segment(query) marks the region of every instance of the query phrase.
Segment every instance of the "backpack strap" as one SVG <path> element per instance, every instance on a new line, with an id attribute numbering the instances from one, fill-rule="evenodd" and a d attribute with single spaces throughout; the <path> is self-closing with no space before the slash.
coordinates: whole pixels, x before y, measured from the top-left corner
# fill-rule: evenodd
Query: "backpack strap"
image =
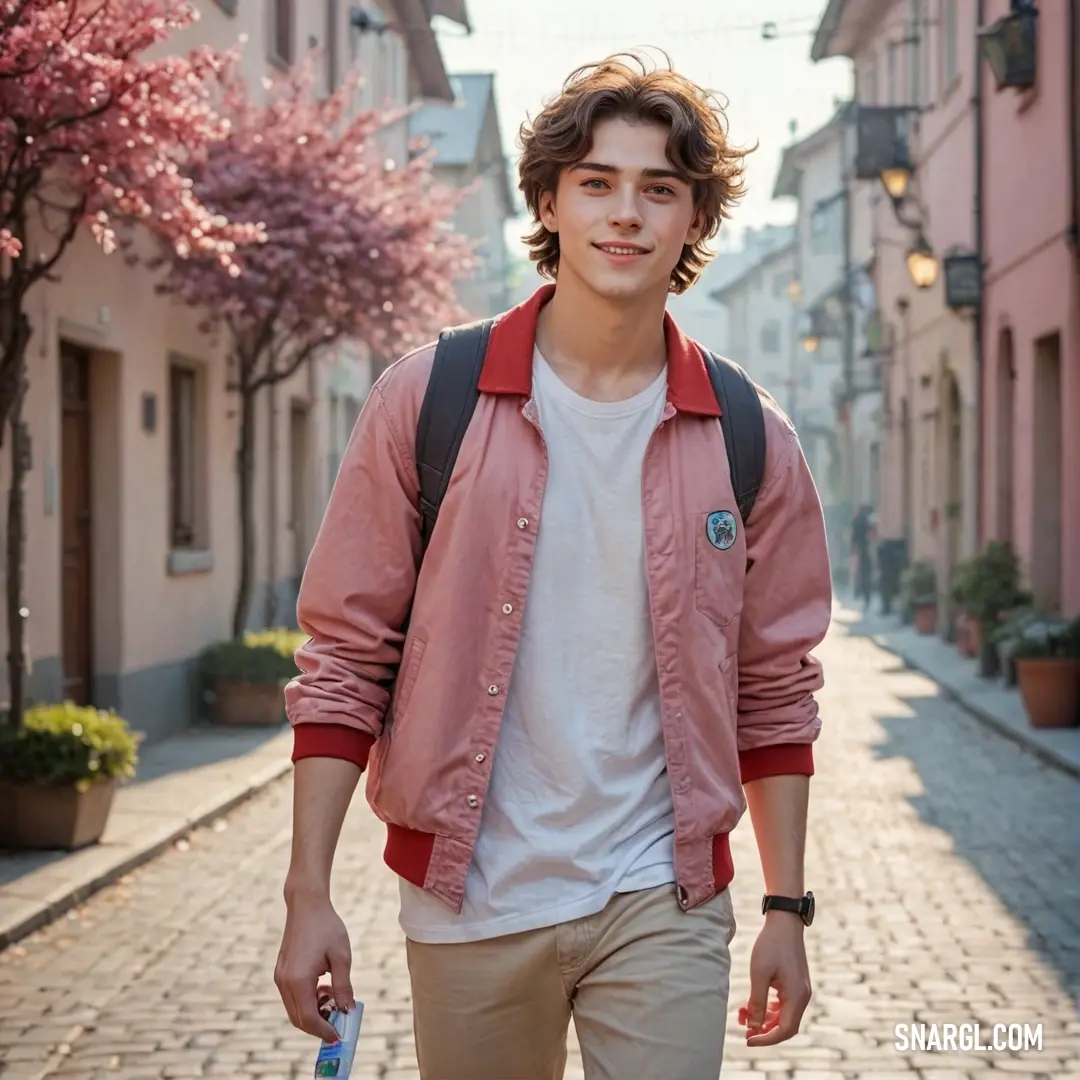
<path id="1" fill-rule="evenodd" d="M 493 319 L 488 319 L 444 330 L 440 335 L 429 380 L 419 415 L 416 436 L 416 459 L 419 481 L 423 548 L 427 548 L 451 477 L 458 453 L 479 397 L 478 385 Z"/>
<path id="2" fill-rule="evenodd" d="M 756 385 L 744 369 L 734 362 L 701 348 L 721 413 L 721 422 L 737 504 L 744 526 L 750 516 L 763 481 L 766 461 L 766 433 L 763 407 Z"/>

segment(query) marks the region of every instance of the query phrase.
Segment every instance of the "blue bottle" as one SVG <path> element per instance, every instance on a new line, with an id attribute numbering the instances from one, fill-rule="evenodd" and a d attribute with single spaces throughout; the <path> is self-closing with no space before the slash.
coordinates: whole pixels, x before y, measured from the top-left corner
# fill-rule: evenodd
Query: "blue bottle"
<path id="1" fill-rule="evenodd" d="M 359 1036 L 364 1008 L 362 1002 L 356 1002 L 354 1007 L 347 1013 L 335 1010 L 330 1013 L 329 1021 L 339 1035 L 339 1041 L 332 1043 L 323 1040 L 318 1053 L 314 1073 L 316 1079 L 330 1077 L 340 1080 L 348 1080 L 352 1068 Z"/>

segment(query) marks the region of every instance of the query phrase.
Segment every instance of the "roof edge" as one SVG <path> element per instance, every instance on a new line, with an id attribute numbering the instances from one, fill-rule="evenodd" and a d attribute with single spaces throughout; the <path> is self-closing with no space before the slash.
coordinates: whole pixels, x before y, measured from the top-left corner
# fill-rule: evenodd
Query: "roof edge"
<path id="1" fill-rule="evenodd" d="M 428 5 L 422 0 L 393 0 L 398 12 L 398 22 L 402 29 L 409 56 L 420 85 L 420 96 L 425 101 L 452 104 L 455 98 L 436 35 L 430 24 Z"/>
<path id="2" fill-rule="evenodd" d="M 798 239 L 797 235 L 786 242 L 762 254 L 760 258 L 746 267 L 737 277 L 707 294 L 710 300 L 726 306 L 726 298 L 744 284 L 751 274 L 766 267 L 772 262 L 783 256 L 793 254 L 798 244 Z"/>
<path id="3" fill-rule="evenodd" d="M 469 35 L 473 30 L 467 7 L 466 0 L 426 0 L 432 16 L 441 16 L 463 27 Z"/>
<path id="4" fill-rule="evenodd" d="M 832 50 L 833 39 L 849 0 L 829 0 L 828 4 L 816 31 L 810 55 L 813 62 L 819 62 L 824 59 L 845 55 Z"/>

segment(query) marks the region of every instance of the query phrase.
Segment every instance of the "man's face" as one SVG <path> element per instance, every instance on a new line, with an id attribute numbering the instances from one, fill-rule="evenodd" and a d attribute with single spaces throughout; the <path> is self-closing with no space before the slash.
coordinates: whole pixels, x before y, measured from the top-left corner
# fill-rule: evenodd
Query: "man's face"
<path id="1" fill-rule="evenodd" d="M 545 192 L 540 201 L 540 218 L 548 230 L 559 234 L 560 253 L 559 278 L 568 271 L 596 293 L 614 300 L 628 300 L 659 291 L 665 294 L 685 244 L 695 243 L 702 231 L 701 213 L 694 210 L 691 184 L 679 178 L 665 152 L 669 131 L 664 125 L 613 118 L 600 121 L 594 126 L 592 146 L 583 162 L 563 170 L 554 196 Z"/>

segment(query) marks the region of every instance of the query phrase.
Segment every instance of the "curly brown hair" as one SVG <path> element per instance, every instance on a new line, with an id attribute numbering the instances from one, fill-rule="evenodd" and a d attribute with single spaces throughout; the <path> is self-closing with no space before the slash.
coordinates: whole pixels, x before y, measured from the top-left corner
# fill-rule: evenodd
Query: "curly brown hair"
<path id="1" fill-rule="evenodd" d="M 570 74 L 557 98 L 546 105 L 531 124 L 527 120 L 520 128 L 519 185 L 536 227 L 524 240 L 541 276 L 556 279 L 560 254 L 558 235 L 550 232 L 540 220 L 540 201 L 544 192 L 555 193 L 562 170 L 584 160 L 590 148 L 594 126 L 599 120 L 615 117 L 662 124 L 670 130 L 666 153 L 672 165 L 692 186 L 695 209 L 702 210 L 705 225 L 697 242 L 685 246 L 672 275 L 668 290 L 679 295 L 691 287 L 714 256 L 706 244 L 715 236 L 731 208 L 745 193 L 743 160 L 753 149 L 734 148 L 728 141 L 726 113 L 714 96 L 671 68 L 669 58 L 667 68 L 652 69 L 637 53 L 619 53 L 593 64 L 583 65 Z"/>

